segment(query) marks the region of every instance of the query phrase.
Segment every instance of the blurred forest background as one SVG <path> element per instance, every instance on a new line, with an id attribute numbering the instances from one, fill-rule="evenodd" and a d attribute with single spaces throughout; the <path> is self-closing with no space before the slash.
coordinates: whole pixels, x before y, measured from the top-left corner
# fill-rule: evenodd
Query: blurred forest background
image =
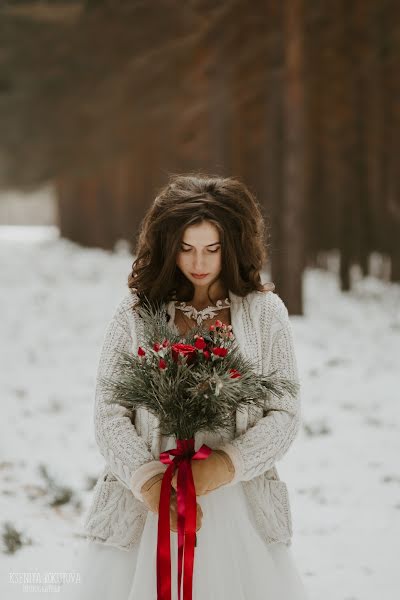
<path id="1" fill-rule="evenodd" d="M 83 522 L 93 498 L 93 488 L 105 465 L 92 429 L 96 374 L 106 326 L 125 293 L 141 219 L 170 173 L 194 171 L 241 178 L 257 196 L 267 221 L 269 258 L 261 281 L 273 281 L 290 314 L 302 391 L 302 427 L 294 446 L 279 463 L 279 477 L 288 484 L 293 518 L 293 553 L 312 600 L 398 600 L 399 594 L 398 541 L 400 537 L 399 413 L 400 293 L 400 0 L 111 0 L 0 0 L 0 253 L 2 334 L 0 348 L 0 395 L 2 402 L 0 449 L 0 598 L 11 600 L 27 597 L 21 584 L 14 583 L 9 573 L 82 571 Z M 57 598 L 74 598 L 72 581 L 57 592 Z"/>
<path id="2" fill-rule="evenodd" d="M 400 282 L 400 3 L 396 0 L 285 0 L 165 1 L 92 0 L 46 1 L 4 0 L 0 7 L 0 158 L 1 222 L 11 221 L 7 202 L 16 205 L 15 190 L 30 195 L 24 205 L 32 223 L 46 200 L 34 199 L 36 191 L 48 185 L 55 203 L 51 218 L 59 225 L 61 235 L 82 245 L 112 249 L 119 238 L 128 240 L 133 248 L 142 217 L 169 172 L 195 171 L 240 176 L 256 194 L 270 226 L 270 277 L 292 314 L 303 314 L 302 275 L 307 266 L 328 267 L 330 252 L 335 250 L 341 290 L 352 288 L 351 268 L 356 265 L 361 277 L 370 274 L 372 254 L 378 253 L 382 258 L 377 275 L 392 282 Z"/>

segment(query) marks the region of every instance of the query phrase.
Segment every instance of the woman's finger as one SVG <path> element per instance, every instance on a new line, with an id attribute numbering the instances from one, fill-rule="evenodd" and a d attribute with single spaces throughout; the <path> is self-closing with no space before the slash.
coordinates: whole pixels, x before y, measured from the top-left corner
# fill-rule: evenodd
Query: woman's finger
<path id="1" fill-rule="evenodd" d="M 177 510 L 176 497 L 171 500 L 170 513 L 170 530 L 176 532 L 178 531 L 177 525 L 178 515 Z M 202 525 L 202 521 L 203 513 L 201 506 L 196 502 L 196 532 L 200 529 Z"/>

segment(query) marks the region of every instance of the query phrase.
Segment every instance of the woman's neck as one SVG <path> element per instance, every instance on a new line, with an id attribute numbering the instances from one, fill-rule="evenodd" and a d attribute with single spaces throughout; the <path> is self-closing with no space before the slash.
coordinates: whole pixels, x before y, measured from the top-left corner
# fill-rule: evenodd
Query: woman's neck
<path id="1" fill-rule="evenodd" d="M 200 310 L 207 307 L 211 304 L 215 304 L 216 301 L 221 299 L 222 300 L 228 297 L 228 291 L 224 284 L 218 280 L 212 284 L 209 290 L 199 287 L 195 288 L 193 297 L 188 303 L 193 306 L 198 310 Z M 209 295 L 212 299 L 216 299 L 214 301 L 210 301 Z"/>

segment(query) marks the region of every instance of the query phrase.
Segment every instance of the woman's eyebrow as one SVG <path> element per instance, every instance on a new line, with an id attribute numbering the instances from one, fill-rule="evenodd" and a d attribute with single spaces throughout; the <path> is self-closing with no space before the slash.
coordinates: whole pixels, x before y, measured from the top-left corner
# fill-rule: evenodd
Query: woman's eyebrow
<path id="1" fill-rule="evenodd" d="M 217 242 L 215 242 L 206 246 L 207 247 L 212 246 L 217 244 L 221 244 L 220 243 L 218 240 Z M 181 242 L 184 244 L 192 247 L 191 245 L 183 241 Z"/>

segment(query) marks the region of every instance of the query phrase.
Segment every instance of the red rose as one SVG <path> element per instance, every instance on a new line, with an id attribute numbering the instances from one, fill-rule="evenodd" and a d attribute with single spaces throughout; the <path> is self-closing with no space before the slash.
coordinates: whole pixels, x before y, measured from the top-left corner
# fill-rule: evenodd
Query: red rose
<path id="1" fill-rule="evenodd" d="M 139 346 L 138 349 L 138 355 L 141 356 L 145 356 L 146 353 L 143 348 Z"/>
<path id="2" fill-rule="evenodd" d="M 213 354 L 217 356 L 224 357 L 227 355 L 228 350 L 227 348 L 219 347 L 214 347 L 212 350 Z"/>
<path id="3" fill-rule="evenodd" d="M 153 344 L 153 348 L 157 353 L 160 350 L 161 346 L 158 342 L 156 342 Z"/>
<path id="4" fill-rule="evenodd" d="M 215 325 L 217 327 L 221 327 L 222 325 L 222 321 L 218 320 L 216 320 Z"/>
<path id="5" fill-rule="evenodd" d="M 196 340 L 194 345 L 197 349 L 204 350 L 205 346 L 206 348 L 206 343 L 204 340 L 204 338 L 199 336 Z"/>
<path id="6" fill-rule="evenodd" d="M 162 358 L 160 358 L 158 365 L 160 369 L 164 369 L 168 366 L 167 365 L 166 361 Z"/>
<path id="7" fill-rule="evenodd" d="M 210 356 L 210 352 L 208 350 L 204 350 L 203 352 L 203 356 L 207 359 L 205 360 L 209 360 Z"/>
<path id="8" fill-rule="evenodd" d="M 169 344 L 170 343 L 168 339 L 164 339 L 163 343 L 162 344 L 163 347 L 167 347 Z"/>
<path id="9" fill-rule="evenodd" d="M 231 379 L 232 378 L 236 378 L 241 376 L 240 372 L 238 372 L 235 368 L 234 370 L 233 368 L 229 370 L 230 374 Z"/>
<path id="10" fill-rule="evenodd" d="M 191 364 L 195 361 L 196 357 L 196 349 L 193 345 L 179 343 L 171 344 L 172 357 L 175 362 L 178 362 L 179 358 L 179 355 L 186 356 L 187 358 L 187 365 Z"/>

